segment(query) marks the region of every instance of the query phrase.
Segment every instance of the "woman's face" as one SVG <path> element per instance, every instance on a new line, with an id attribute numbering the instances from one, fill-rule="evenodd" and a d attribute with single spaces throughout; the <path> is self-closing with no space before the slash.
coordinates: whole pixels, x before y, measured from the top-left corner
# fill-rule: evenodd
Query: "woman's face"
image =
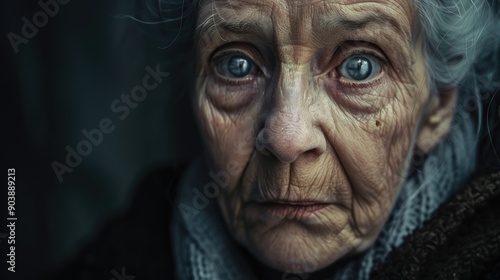
<path id="1" fill-rule="evenodd" d="M 195 106 L 213 171 L 226 171 L 230 176 L 228 183 L 217 199 L 228 227 L 234 238 L 264 263 L 281 271 L 306 272 L 318 270 L 345 256 L 358 253 L 372 245 L 389 214 L 408 170 L 408 161 L 425 121 L 424 113 L 430 102 L 421 43 L 413 33 L 414 9 L 409 0 L 384 0 L 372 1 L 332 0 L 304 1 L 290 0 L 206 0 L 201 3 L 198 20 L 197 75 Z"/>

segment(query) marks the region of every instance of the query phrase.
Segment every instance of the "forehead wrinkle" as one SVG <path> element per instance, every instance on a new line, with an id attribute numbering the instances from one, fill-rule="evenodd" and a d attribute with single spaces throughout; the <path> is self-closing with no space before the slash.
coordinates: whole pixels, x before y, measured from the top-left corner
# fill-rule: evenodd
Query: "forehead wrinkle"
<path id="1" fill-rule="evenodd" d="M 312 53 L 309 49 L 313 49 L 311 42 L 313 38 L 313 31 L 312 20 L 315 16 L 314 11 L 323 1 L 319 0 L 308 1 L 298 0 L 288 0 L 279 2 L 273 6 L 272 20 L 275 28 L 274 37 L 274 46 L 280 61 L 285 64 L 300 66 L 307 64 Z"/>
<path id="2" fill-rule="evenodd" d="M 249 34 L 258 36 L 264 41 L 273 41 L 273 24 L 267 13 L 263 11 L 266 7 L 263 5 L 257 5 L 241 4 L 236 1 L 218 0 L 214 0 L 209 2 L 212 8 L 202 10 L 198 18 L 198 26 L 195 31 L 197 37 L 204 37 L 211 36 L 215 33 L 227 32 L 235 34 Z"/>
<path id="3" fill-rule="evenodd" d="M 290 41 L 295 44 L 302 44 L 310 39 L 312 28 L 312 22 L 311 20 L 314 14 L 315 5 L 296 4 L 293 0 L 290 4 L 289 11 L 290 9 L 289 15 L 290 37 Z"/>
<path id="4" fill-rule="evenodd" d="M 360 30 L 366 27 L 367 25 L 372 24 L 388 27 L 398 34 L 404 34 L 405 37 L 410 38 L 410 33 L 411 19 L 406 17 L 405 17 L 403 21 L 397 19 L 397 15 L 401 15 L 394 8 L 388 5 L 382 5 L 377 2 L 370 2 L 368 6 L 366 2 L 357 2 L 357 3 L 346 5 L 336 3 L 328 6 L 336 6 L 337 8 L 328 7 L 330 9 L 325 9 L 327 12 L 320 14 L 314 18 L 313 25 L 320 34 L 326 34 L 331 33 L 332 30 L 337 30 L 341 29 L 349 31 Z M 346 6 L 351 6 L 350 8 L 346 8 Z"/>
<path id="5" fill-rule="evenodd" d="M 260 15 L 252 15 L 244 19 L 240 17 L 234 16 L 228 19 L 222 21 L 217 25 L 220 27 L 226 32 L 243 35 L 254 35 L 258 37 L 263 41 L 268 42 L 272 42 L 273 38 L 274 28 L 270 18 Z"/>

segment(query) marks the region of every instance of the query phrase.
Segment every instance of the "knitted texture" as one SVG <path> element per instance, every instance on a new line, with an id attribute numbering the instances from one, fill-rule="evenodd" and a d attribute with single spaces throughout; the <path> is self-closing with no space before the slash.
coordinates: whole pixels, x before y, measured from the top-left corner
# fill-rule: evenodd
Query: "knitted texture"
<path id="1" fill-rule="evenodd" d="M 424 227 L 410 236 L 403 245 L 392 252 L 383 266 L 376 270 L 379 272 L 374 274 L 374 279 L 478 279 L 488 279 L 487 269 L 496 263 L 500 270 L 500 171 L 487 176 L 477 179 L 434 214 L 432 219 L 426 223 Z M 499 270 L 490 272 L 492 278 Z"/>
<path id="2" fill-rule="evenodd" d="M 226 230 L 217 207 L 215 199 L 212 199 L 204 209 L 197 211 L 188 212 L 176 211 L 174 213 L 172 229 L 172 241 L 177 267 L 177 279 L 253 279 L 251 278 L 244 278 L 252 274 L 250 268 L 246 266 L 237 246 L 231 242 L 232 238 Z M 202 187 L 205 183 L 199 179 L 204 178 L 203 174 L 209 173 L 202 171 L 201 163 L 198 159 L 188 170 L 184 179 L 179 187 L 179 195 L 177 204 L 181 209 L 181 204 L 186 205 L 192 205 L 193 197 L 192 189 Z"/>

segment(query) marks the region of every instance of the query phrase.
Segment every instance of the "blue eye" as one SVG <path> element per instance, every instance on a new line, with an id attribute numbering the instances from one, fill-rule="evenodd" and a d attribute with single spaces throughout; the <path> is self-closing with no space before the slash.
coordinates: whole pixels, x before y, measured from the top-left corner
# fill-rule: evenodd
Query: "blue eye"
<path id="1" fill-rule="evenodd" d="M 255 68 L 253 63 L 250 59 L 244 58 L 246 57 L 235 55 L 237 56 L 232 56 L 224 59 L 219 63 L 217 67 L 220 74 L 232 78 L 242 78 L 249 75 L 253 73 Z"/>
<path id="2" fill-rule="evenodd" d="M 380 68 L 380 64 L 374 59 L 369 56 L 363 55 L 356 55 L 348 58 L 341 64 L 340 71 L 343 76 L 349 79 L 359 81 L 370 79 L 374 77 L 379 72 Z"/>

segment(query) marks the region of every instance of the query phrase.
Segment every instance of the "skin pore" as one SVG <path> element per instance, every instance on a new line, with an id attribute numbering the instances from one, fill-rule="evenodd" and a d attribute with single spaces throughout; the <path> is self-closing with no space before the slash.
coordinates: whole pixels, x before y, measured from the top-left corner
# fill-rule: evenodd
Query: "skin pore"
<path id="1" fill-rule="evenodd" d="M 409 156 L 416 147 L 425 146 L 426 152 L 447 133 L 454 105 L 454 92 L 447 93 L 446 98 L 430 97 L 421 40 L 415 39 L 414 29 L 415 11 L 410 0 L 347 1 L 331 0 L 306 1 L 292 0 L 203 0 L 199 9 L 197 36 L 197 77 L 194 99 L 195 110 L 209 157 L 209 165 L 212 170 L 231 170 L 229 182 L 217 199 L 228 228 L 234 238 L 264 264 L 278 270 L 299 273 L 317 271 L 344 257 L 360 253 L 372 245 L 390 213 L 407 173 Z"/>

